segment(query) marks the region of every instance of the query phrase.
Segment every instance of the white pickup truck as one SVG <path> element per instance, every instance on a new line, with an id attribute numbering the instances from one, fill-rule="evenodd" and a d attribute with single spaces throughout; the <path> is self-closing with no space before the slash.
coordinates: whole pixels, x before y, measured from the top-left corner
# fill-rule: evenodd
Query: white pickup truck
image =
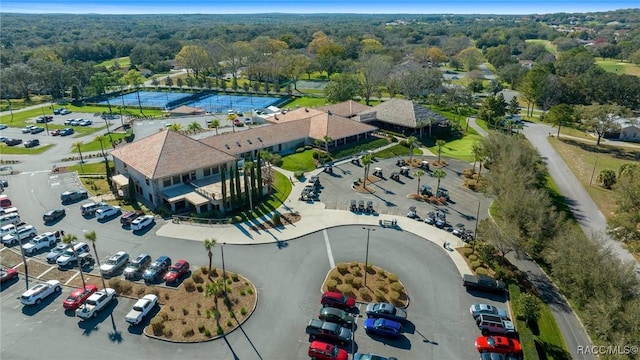
<path id="1" fill-rule="evenodd" d="M 100 311 L 116 297 L 116 291 L 111 288 L 106 288 L 96 292 L 89 297 L 83 305 L 79 307 L 76 311 L 76 315 L 82 319 L 87 319 L 92 317 L 96 317 L 99 311 Z"/>

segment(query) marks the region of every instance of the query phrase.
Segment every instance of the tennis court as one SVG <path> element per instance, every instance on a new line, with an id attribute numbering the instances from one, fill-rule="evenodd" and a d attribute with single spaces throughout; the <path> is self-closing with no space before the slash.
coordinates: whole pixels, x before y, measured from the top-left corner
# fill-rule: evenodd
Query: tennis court
<path id="1" fill-rule="evenodd" d="M 212 113 L 226 113 L 230 110 L 240 113 L 250 112 L 254 110 L 262 109 L 274 104 L 281 100 L 281 98 L 261 96 L 217 94 L 211 95 L 176 92 L 165 92 L 139 91 L 114 97 L 109 100 L 112 105 L 117 104 L 132 107 L 138 107 L 138 93 L 140 98 L 140 102 L 143 107 L 158 108 L 169 110 L 183 105 L 202 108 L 206 111 Z M 107 105 L 107 101 L 98 102 L 102 105 Z"/>

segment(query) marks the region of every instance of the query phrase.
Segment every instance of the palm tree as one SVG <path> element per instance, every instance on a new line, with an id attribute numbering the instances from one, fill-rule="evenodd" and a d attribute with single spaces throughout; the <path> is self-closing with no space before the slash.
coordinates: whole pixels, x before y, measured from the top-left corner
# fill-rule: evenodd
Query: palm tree
<path id="1" fill-rule="evenodd" d="M 475 141 L 471 146 L 471 150 L 474 156 L 474 161 L 473 166 L 472 173 L 476 173 L 475 172 L 476 163 L 480 160 L 481 156 L 484 151 L 482 144 L 478 141 Z"/>
<path id="2" fill-rule="evenodd" d="M 202 126 L 196 121 L 194 121 L 190 123 L 187 128 L 188 128 L 188 130 L 192 131 L 195 133 L 196 133 L 202 130 Z"/>
<path id="3" fill-rule="evenodd" d="M 326 135 L 325 135 L 322 140 L 323 140 L 325 146 L 325 150 L 328 154 L 329 153 L 328 146 L 329 142 L 332 142 L 333 140 L 330 136 Z"/>
<path id="4" fill-rule="evenodd" d="M 249 179 L 249 174 L 251 174 L 251 172 L 255 164 L 251 161 L 245 161 L 243 165 L 244 178 L 245 182 L 250 180 Z M 250 210 L 251 212 L 253 208 L 252 199 L 252 193 L 254 189 L 253 188 L 249 188 L 248 194 L 249 200 Z M 251 185 L 253 185 L 253 183 L 251 180 Z"/>
<path id="5" fill-rule="evenodd" d="M 420 192 L 420 188 L 421 178 L 425 173 L 425 172 L 421 170 L 418 170 L 413 173 L 413 176 L 417 178 L 418 182 L 417 193 L 419 196 Z"/>
<path id="6" fill-rule="evenodd" d="M 63 243 L 71 245 L 71 250 L 73 251 L 74 257 L 78 263 L 79 264 L 78 254 L 77 253 L 74 246 L 77 240 L 78 240 L 76 235 L 70 234 L 66 234 L 61 238 Z M 81 278 L 82 284 L 83 289 L 86 288 L 86 284 L 82 270 L 81 268 L 79 272 Z"/>
<path id="7" fill-rule="evenodd" d="M 362 161 L 364 170 L 363 185 L 363 189 L 366 190 L 366 183 L 368 176 L 370 165 L 372 161 L 372 157 L 373 158 L 371 154 L 368 154 L 363 156 Z"/>
<path id="8" fill-rule="evenodd" d="M 262 150 L 260 152 L 260 158 L 265 161 L 267 165 L 269 184 L 268 192 L 271 193 L 273 179 L 272 178 L 272 164 L 274 159 L 274 155 L 268 151 Z"/>
<path id="9" fill-rule="evenodd" d="M 437 178 L 437 185 L 435 193 L 437 197 L 437 195 L 440 187 L 441 179 L 443 178 L 447 175 L 445 171 L 441 169 L 438 169 L 434 171 L 432 175 L 433 177 Z"/>
<path id="10" fill-rule="evenodd" d="M 81 164 L 84 163 L 83 156 L 81 150 L 81 146 L 85 144 L 81 141 L 77 141 L 77 142 L 72 143 L 72 148 L 75 147 L 76 147 L 79 153 L 80 157 L 80 162 Z"/>
<path id="11" fill-rule="evenodd" d="M 178 123 L 172 123 L 168 128 L 168 129 L 174 131 L 179 132 L 183 129 L 182 124 Z"/>
<path id="12" fill-rule="evenodd" d="M 220 123 L 219 119 L 215 118 L 209 123 L 209 127 L 212 128 L 214 128 L 216 131 L 216 135 L 218 135 L 218 128 L 220 127 Z"/>
<path id="13" fill-rule="evenodd" d="M 93 248 L 96 259 L 96 262 L 98 266 L 99 269 L 100 266 L 100 262 L 99 260 L 100 258 L 97 252 L 96 243 L 97 239 L 97 235 L 95 231 L 89 231 L 91 232 L 86 232 L 84 235 L 85 239 L 91 243 Z M 103 288 L 106 288 L 106 284 L 103 276 L 101 271 L 100 275 L 103 286 Z"/>
<path id="14" fill-rule="evenodd" d="M 106 161 L 106 155 L 104 149 L 103 143 L 106 138 L 104 135 L 98 135 L 94 138 L 94 142 L 95 141 L 99 142 L 102 154 Z"/>
<path id="15" fill-rule="evenodd" d="M 216 309 L 218 308 L 218 299 L 222 294 L 224 290 L 224 287 L 226 287 L 226 284 L 222 283 L 219 281 L 215 281 L 208 284 L 207 284 L 204 295 L 205 297 L 209 297 L 213 296 Z"/>
<path id="16" fill-rule="evenodd" d="M 436 144 L 438 151 L 438 163 L 440 163 L 441 159 L 441 152 L 442 148 L 446 143 L 446 141 L 441 139 L 437 139 L 435 144 Z"/>
<path id="17" fill-rule="evenodd" d="M 416 137 L 412 136 L 410 136 L 405 140 L 406 144 L 409 148 L 409 157 L 410 163 L 412 163 L 413 153 L 413 149 L 416 144 L 417 140 Z"/>
<path id="18" fill-rule="evenodd" d="M 508 118 L 510 119 L 505 120 L 505 125 L 508 130 L 510 136 L 511 134 L 512 136 L 512 132 L 513 128 L 516 124 L 515 120 L 512 118 Z"/>
<path id="19" fill-rule="evenodd" d="M 217 239 L 213 238 L 209 239 L 205 239 L 203 244 L 205 249 L 206 249 L 209 259 L 208 277 L 211 278 L 212 258 L 213 254 L 212 250 L 215 246 L 217 243 Z"/>

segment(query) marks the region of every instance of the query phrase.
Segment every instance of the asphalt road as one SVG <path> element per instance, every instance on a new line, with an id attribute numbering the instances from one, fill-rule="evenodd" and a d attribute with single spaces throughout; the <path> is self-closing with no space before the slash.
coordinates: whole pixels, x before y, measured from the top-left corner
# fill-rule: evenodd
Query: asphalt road
<path id="1" fill-rule="evenodd" d="M 128 328 L 123 317 L 133 304 L 133 300 L 122 298 L 96 319 L 85 323 L 65 314 L 59 303 L 70 290 L 36 308 L 23 308 L 17 299 L 25 288 L 24 281 L 3 287 L 0 296 L 2 359 L 67 359 L 70 353 L 90 353 L 93 359 L 112 359 L 115 353 L 121 359 L 161 359 L 170 357 L 232 359 L 283 359 L 306 358 L 308 338 L 304 331 L 305 322 L 316 316 L 319 309 L 320 286 L 331 264 L 346 261 L 364 261 L 366 237 L 360 226 L 347 226 L 314 233 L 289 242 L 283 247 L 272 244 L 246 246 L 225 245 L 226 269 L 244 274 L 257 286 L 259 297 L 257 310 L 242 327 L 223 339 L 201 344 L 173 344 L 149 339 L 139 334 L 140 328 Z M 369 262 L 396 273 L 408 289 L 411 300 L 408 310 L 410 322 L 403 337 L 396 341 L 371 339 L 359 328 L 355 334 L 355 350 L 408 359 L 463 359 L 478 357 L 473 342 L 480 334 L 468 312 L 471 303 L 486 302 L 506 308 L 501 298 L 472 297 L 460 284 L 460 275 L 441 247 L 413 235 L 390 229 L 376 229 L 370 236 Z M 195 266 L 207 264 L 207 256 L 200 242 L 159 237 L 154 234 L 156 228 L 137 236 L 122 228 L 117 219 L 103 223 L 80 217 L 79 203 L 66 206 L 67 216 L 49 229 L 42 226 L 41 215 L 45 209 L 59 206 L 59 192 L 79 186 L 70 174 L 53 175 L 43 172 L 32 172 L 13 176 L 8 193 L 27 222 L 37 225 L 39 231 L 63 229 L 81 238 L 84 231 L 95 230 L 98 235 L 98 251 L 103 258 L 119 250 L 125 250 L 132 256 L 145 251 L 155 257 L 168 254 L 172 259 L 185 258 Z M 214 250 L 214 264 L 221 266 L 220 247 Z M 360 318 L 356 326 L 363 325 Z M 34 332 L 42 334 L 34 338 Z"/>

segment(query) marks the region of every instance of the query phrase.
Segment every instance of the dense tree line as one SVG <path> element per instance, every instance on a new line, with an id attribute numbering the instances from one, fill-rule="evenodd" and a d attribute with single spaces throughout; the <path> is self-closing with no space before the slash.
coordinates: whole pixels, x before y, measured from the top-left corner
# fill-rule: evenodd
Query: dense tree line
<path id="1" fill-rule="evenodd" d="M 618 257 L 607 248 L 598 236 L 587 239 L 580 228 L 565 219 L 564 213 L 554 207 L 546 189 L 545 170 L 540 158 L 527 142 L 516 136 L 492 134 L 482 142 L 482 153 L 490 170 L 485 176 L 487 193 L 495 197 L 498 213 L 496 218 L 483 221 L 479 227 L 478 238 L 490 244 L 503 255 L 512 252 L 530 255 L 546 267 L 564 294 L 569 298 L 596 344 L 626 346 L 637 343 L 640 336 L 640 284 L 632 265 L 621 263 Z M 634 192 L 639 190 L 637 177 L 640 167 L 630 167 L 624 178 L 625 183 L 619 189 L 621 198 L 629 195 L 629 182 L 635 182 Z M 627 221 L 631 215 L 636 227 L 638 222 L 638 196 L 621 213 L 621 221 Z M 635 355 L 629 354 L 628 358 L 633 359 Z"/>

